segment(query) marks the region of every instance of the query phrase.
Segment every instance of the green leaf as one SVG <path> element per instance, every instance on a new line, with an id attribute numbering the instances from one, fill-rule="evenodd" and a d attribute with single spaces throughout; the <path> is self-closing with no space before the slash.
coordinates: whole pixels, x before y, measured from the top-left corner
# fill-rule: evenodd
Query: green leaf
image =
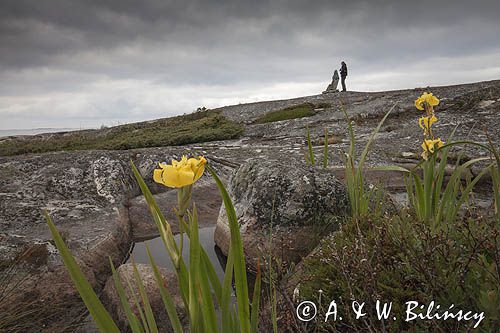
<path id="1" fill-rule="evenodd" d="M 56 227 L 47 212 L 45 210 L 44 215 L 48 225 L 56 246 L 59 251 L 72 280 L 76 287 L 82 299 L 94 320 L 97 326 L 101 332 L 111 333 L 115 332 L 119 333 L 119 330 L 110 315 L 100 301 L 98 297 L 93 290 L 90 284 L 86 279 L 78 264 L 65 244 Z"/>
<path id="2" fill-rule="evenodd" d="M 261 277 L 260 260 L 257 267 L 257 273 L 254 288 L 252 301 L 251 324 L 251 332 L 254 333 L 258 333 L 259 313 L 260 302 L 261 288 Z"/>
<path id="3" fill-rule="evenodd" d="M 230 308 L 232 290 L 232 286 L 234 262 L 234 256 L 232 252 L 232 248 L 230 248 L 229 251 L 226 264 L 224 278 L 223 280 L 222 297 L 220 304 L 221 305 L 222 325 L 222 333 L 233 333 L 233 327 L 231 326 L 232 316 L 232 312 Z"/>
<path id="4" fill-rule="evenodd" d="M 231 236 L 230 247 L 233 248 L 234 262 L 234 273 L 237 301 L 238 306 L 237 306 L 240 328 L 242 333 L 250 333 L 250 317 L 248 289 L 246 272 L 245 259 L 239 227 L 235 210 L 230 197 L 221 181 L 211 166 L 207 165 L 208 170 L 214 179 L 221 193 L 225 207 L 229 223 L 230 232 Z"/>
<path id="5" fill-rule="evenodd" d="M 201 255 L 201 260 L 206 270 L 208 277 L 213 289 L 217 299 L 220 304 L 221 300 L 222 288 L 219 278 L 211 261 L 203 247 L 200 247 Z M 182 219 L 178 221 L 183 225 L 183 229 L 189 239 L 190 236 L 190 229 L 188 224 Z"/>
<path id="6" fill-rule="evenodd" d="M 323 153 L 323 168 L 325 168 L 325 170 L 328 166 L 328 152 L 329 144 L 328 140 L 329 140 L 328 130 L 326 127 L 325 130 L 324 146 Z"/>
<path id="7" fill-rule="evenodd" d="M 144 314 L 143 308 L 135 292 L 135 288 L 131 283 L 127 276 L 124 276 L 124 277 L 129 289 L 129 290 L 133 291 L 131 293 L 134 304 L 137 309 L 139 313 L 144 330 L 148 333 L 150 332 L 145 315 Z"/>
<path id="8" fill-rule="evenodd" d="M 130 327 L 134 333 L 140 333 L 144 332 L 144 330 L 138 319 L 132 311 L 128 300 L 126 296 L 124 288 L 119 276 L 117 273 L 112 261 L 109 257 L 110 265 L 112 270 L 112 274 L 116 289 L 120 299 L 121 304 L 126 316 L 129 323 Z"/>
<path id="9" fill-rule="evenodd" d="M 310 131 L 309 127 L 307 127 L 307 140 L 309 156 L 309 160 L 312 166 L 315 166 L 316 162 L 315 163 L 315 158 L 313 149 L 311 140 Z"/>
<path id="10" fill-rule="evenodd" d="M 190 233 L 189 264 L 189 304 L 191 331 L 197 332 L 202 321 L 202 315 L 200 311 L 200 298 L 199 294 L 200 290 L 199 273 L 200 260 L 199 247 L 199 242 L 197 226 L 191 225 Z"/>
<path id="11" fill-rule="evenodd" d="M 358 167 L 361 171 L 362 170 L 367 156 L 372 143 L 374 140 L 376 135 L 380 130 L 380 129 L 385 121 L 389 115 L 393 110 L 396 107 L 397 103 L 395 103 L 378 124 L 376 128 L 372 133 L 361 155 Z"/>
<path id="12" fill-rule="evenodd" d="M 132 263 L 133 267 L 136 286 L 138 287 L 144 309 L 145 314 L 150 333 L 151 332 L 156 333 L 159 331 L 158 330 L 152 309 L 143 283 L 141 277 L 134 260 L 132 259 Z"/>
<path id="13" fill-rule="evenodd" d="M 395 166 L 395 165 L 393 166 L 377 166 L 373 167 L 373 170 L 382 171 L 394 171 L 406 173 L 408 174 L 412 172 L 411 171 L 405 168 L 399 166 Z"/>
<path id="14" fill-rule="evenodd" d="M 203 316 L 196 320 L 202 320 L 204 325 L 204 332 L 218 332 L 217 325 L 217 319 L 215 311 L 214 302 L 211 295 L 210 288 L 207 275 L 201 260 L 201 245 L 199 240 L 198 227 L 198 221 L 196 205 L 193 203 L 193 213 L 189 215 L 190 229 L 190 260 L 189 264 L 190 272 L 190 277 L 193 276 L 194 285 L 190 284 L 190 292 L 192 287 L 196 298 L 196 302 L 198 302 Z M 192 300 L 190 296 L 190 302 Z"/>
<path id="15" fill-rule="evenodd" d="M 146 248 L 147 254 L 149 258 L 160 293 L 163 302 L 171 324 L 174 333 L 183 333 L 182 325 L 179 318 L 173 301 L 169 291 L 164 285 L 164 282 L 154 259 L 150 252 L 148 245 L 146 243 Z"/>

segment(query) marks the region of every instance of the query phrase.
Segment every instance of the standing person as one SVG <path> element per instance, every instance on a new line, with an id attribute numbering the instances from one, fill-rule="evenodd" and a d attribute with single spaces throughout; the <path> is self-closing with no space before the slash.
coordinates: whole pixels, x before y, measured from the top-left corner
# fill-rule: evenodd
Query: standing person
<path id="1" fill-rule="evenodd" d="M 346 91 L 345 78 L 347 77 L 348 73 L 347 66 L 345 62 L 343 60 L 341 63 L 340 73 L 341 77 L 342 91 Z"/>

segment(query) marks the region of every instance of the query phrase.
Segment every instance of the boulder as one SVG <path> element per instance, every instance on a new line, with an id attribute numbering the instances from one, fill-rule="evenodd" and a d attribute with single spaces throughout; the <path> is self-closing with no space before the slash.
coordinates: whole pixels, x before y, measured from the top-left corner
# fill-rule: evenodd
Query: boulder
<path id="1" fill-rule="evenodd" d="M 152 267 L 146 264 L 136 264 L 155 317 L 159 332 L 173 332 L 169 319 L 162 300 Z M 111 275 L 105 285 L 101 298 L 104 305 L 111 315 L 122 332 L 131 332 L 125 313 L 121 305 L 119 296 L 116 290 L 114 281 Z M 184 327 L 188 327 L 188 320 L 179 288 L 176 274 L 163 268 L 159 268 L 165 285 L 169 291 L 180 319 Z M 131 291 L 127 284 L 128 280 L 132 286 L 137 286 L 132 263 L 128 263 L 118 267 L 117 272 L 124 287 L 127 298 L 135 315 L 140 319 L 138 310 L 134 304 L 134 294 L 137 299 L 141 299 L 138 288 Z"/>
<path id="2" fill-rule="evenodd" d="M 86 309 L 50 237 L 47 226 L 41 225 L 32 227 L 32 235 L 38 235 L 38 239 L 24 235 L 0 234 L 0 275 L 2 282 L 0 289 L 0 312 L 6 319 L 3 323 L 8 332 L 14 327 L 26 332 L 61 332 L 85 315 Z M 104 209 L 81 220 L 73 220 L 71 224 L 59 223 L 58 219 L 54 220 L 60 233 L 92 287 L 99 293 L 110 272 L 109 257 L 118 266 L 130 248 L 128 215 L 124 209 L 114 209 Z M 7 318 L 18 318 L 11 323 Z"/>
<path id="3" fill-rule="evenodd" d="M 259 258 L 266 257 L 270 254 L 282 264 L 297 262 L 314 248 L 322 237 L 335 228 L 348 212 L 348 198 L 345 186 L 326 170 L 308 167 L 305 162 L 290 160 L 265 161 L 251 160 L 239 168 L 230 181 L 228 191 L 234 204 L 242 237 L 247 263 L 250 269 L 256 269 Z M 230 234 L 227 216 L 223 205 L 219 214 L 215 234 L 215 242 L 226 256 L 229 250 Z"/>

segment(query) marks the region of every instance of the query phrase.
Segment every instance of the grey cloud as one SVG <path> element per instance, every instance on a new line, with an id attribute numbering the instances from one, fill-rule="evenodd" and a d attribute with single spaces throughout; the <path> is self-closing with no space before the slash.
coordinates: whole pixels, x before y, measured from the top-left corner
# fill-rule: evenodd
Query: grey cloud
<path id="1" fill-rule="evenodd" d="M 136 119 L 135 110 L 144 109 L 143 116 L 155 116 L 160 112 L 150 103 L 130 99 L 130 89 L 122 96 L 119 89 L 125 85 L 142 96 L 149 96 L 152 91 L 178 92 L 182 101 L 164 104 L 169 113 L 181 113 L 201 102 L 189 101 L 187 88 L 211 101 L 224 94 L 208 88 L 232 89 L 232 99 L 240 94 L 242 99 L 262 95 L 261 87 L 274 87 L 281 84 L 325 84 L 340 60 L 345 59 L 352 69 L 350 80 L 356 86 L 372 90 L 416 84 L 420 79 L 404 79 L 390 84 L 366 78 L 396 72 L 398 78 L 414 65 L 427 61 L 429 65 L 439 66 L 450 59 L 455 59 L 455 66 L 434 81 L 482 79 L 485 67 L 500 68 L 500 60 L 494 60 L 500 53 L 498 14 L 500 7 L 499 1 L 268 1 L 119 1 L 85 0 L 33 1 L 4 0 L 0 9 L 0 79 L 4 83 L 0 88 L 0 116 L 17 112 L 38 112 L 40 105 L 47 105 L 48 95 L 58 101 L 57 112 L 67 111 L 73 117 L 84 109 L 93 105 L 110 118 Z M 461 76 L 456 73 L 461 61 L 469 72 Z M 64 101 L 64 93 L 80 102 L 73 104 Z M 476 58 L 490 59 L 491 64 L 469 60 Z M 432 70 L 421 65 L 418 70 L 429 72 L 416 75 L 428 75 Z M 269 95 L 288 96 L 286 92 L 272 91 Z M 9 103 L 16 101 L 15 108 Z"/>

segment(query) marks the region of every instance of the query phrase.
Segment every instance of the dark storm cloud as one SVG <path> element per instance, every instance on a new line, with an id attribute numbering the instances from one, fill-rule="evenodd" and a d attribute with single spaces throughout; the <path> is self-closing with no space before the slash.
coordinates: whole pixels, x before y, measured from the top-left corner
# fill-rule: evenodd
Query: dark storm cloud
<path id="1" fill-rule="evenodd" d="M 0 9 L 0 78 L 4 84 L 0 87 L 0 116 L 12 117 L 30 112 L 61 117 L 56 112 L 78 115 L 91 107 L 100 111 L 82 114 L 127 120 L 156 116 L 161 112 L 153 105 L 162 105 L 168 113 L 179 113 L 206 102 L 244 100 L 251 96 L 290 96 L 293 91 L 279 93 L 277 85 L 318 83 L 318 88 L 324 85 L 340 60 L 345 59 L 351 66 L 353 75 L 350 79 L 355 87 L 372 90 L 412 86 L 419 84 L 488 79 L 499 72 L 500 60 L 495 60 L 500 53 L 498 14 L 500 10 L 500 1 L 245 1 L 235 2 L 213 1 L 63 1 L 35 1 L 3 0 Z M 439 68 L 439 79 L 423 80 L 433 72 L 429 67 L 424 74 L 425 63 Z M 163 104 L 156 97 L 159 93 L 177 101 Z M 315 92 L 310 86 L 296 92 L 302 94 Z M 412 69 L 419 72 L 412 80 L 407 78 Z M 131 100 L 130 93 L 136 91 L 138 98 Z M 52 113 L 40 108 L 54 106 Z M 227 96 L 224 89 L 231 89 L 233 95 Z"/>

